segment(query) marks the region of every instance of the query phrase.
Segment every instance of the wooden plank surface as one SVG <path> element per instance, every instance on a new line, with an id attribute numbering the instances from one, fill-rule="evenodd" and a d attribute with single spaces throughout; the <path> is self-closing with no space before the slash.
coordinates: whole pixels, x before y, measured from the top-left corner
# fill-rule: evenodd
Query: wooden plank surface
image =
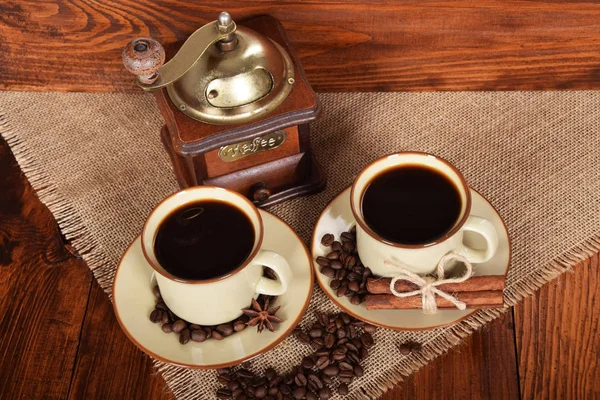
<path id="1" fill-rule="evenodd" d="M 271 14 L 282 21 L 305 67 L 309 81 L 320 91 L 479 90 L 600 89 L 600 48 L 598 44 L 598 32 L 600 28 L 600 3 L 580 1 L 519 1 L 485 0 L 465 1 L 415 0 L 353 0 L 303 1 L 237 0 L 191 2 L 178 0 L 107 0 L 99 1 L 65 0 L 13 1 L 0 1 L 0 89 L 21 90 L 86 91 L 137 90 L 130 75 L 121 67 L 120 52 L 125 43 L 139 36 L 152 36 L 166 45 L 183 39 L 202 25 L 216 18 L 218 12 L 228 10 L 236 20 L 259 14 Z"/>
<path id="2" fill-rule="evenodd" d="M 3 324 L 0 341 L 0 399 L 37 398 L 62 399 L 96 399 L 119 398 L 144 399 L 172 399 L 163 380 L 152 368 L 150 359 L 129 342 L 117 324 L 108 298 L 94 281 L 85 263 L 70 255 L 61 244 L 53 217 L 39 201 L 20 172 L 4 141 L 0 140 L 0 238 L 0 320 Z M 600 352 L 600 342 L 597 335 L 600 310 L 596 300 L 600 292 L 597 255 L 592 261 L 576 267 L 575 274 L 564 274 L 559 281 L 543 288 L 537 296 L 516 308 L 515 322 L 518 340 L 516 349 L 513 321 L 510 313 L 487 325 L 456 348 L 427 365 L 401 385 L 385 395 L 383 400 L 463 398 L 467 399 L 518 398 L 520 389 L 523 398 L 547 397 L 560 392 L 562 398 L 598 398 L 600 380 L 597 356 Z"/>
<path id="3" fill-rule="evenodd" d="M 517 348 L 519 355 L 520 386 L 522 398 L 589 399 L 600 399 L 600 256 L 596 255 L 590 260 L 575 268 L 573 273 L 566 273 L 547 285 L 532 297 L 515 307 L 515 327 Z"/>

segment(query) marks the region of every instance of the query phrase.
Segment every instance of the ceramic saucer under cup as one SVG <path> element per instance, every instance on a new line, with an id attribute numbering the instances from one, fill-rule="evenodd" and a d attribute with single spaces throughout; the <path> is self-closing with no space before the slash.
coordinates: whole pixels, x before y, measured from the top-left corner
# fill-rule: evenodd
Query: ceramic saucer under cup
<path id="1" fill-rule="evenodd" d="M 323 234 L 331 233 L 338 241 L 342 232 L 350 230 L 355 223 L 350 203 L 350 194 L 351 186 L 336 196 L 327 206 L 321 214 L 314 229 L 311 247 L 313 258 L 313 265 L 318 284 L 328 297 L 338 306 L 349 314 L 359 319 L 381 327 L 399 330 L 418 330 L 429 329 L 457 322 L 478 311 L 474 309 L 458 310 L 439 310 L 437 314 L 429 315 L 425 314 L 420 310 L 366 310 L 364 303 L 354 305 L 350 303 L 350 299 L 346 296 L 338 297 L 329 285 L 331 279 L 320 273 L 320 267 L 315 261 L 318 256 L 325 256 L 331 249 L 320 244 Z M 492 259 L 486 262 L 473 265 L 474 275 L 507 275 L 510 261 L 510 242 L 505 225 L 495 209 L 484 197 L 474 190 L 470 188 L 472 200 L 471 214 L 484 218 L 491 222 L 497 230 L 499 243 L 497 251 Z M 465 231 L 464 241 L 466 245 L 479 248 L 485 243 L 482 238 Z"/>
<path id="2" fill-rule="evenodd" d="M 239 364 L 274 347 L 290 334 L 300 321 L 308 306 L 313 288 L 313 273 L 310 256 L 304 244 L 294 231 L 285 222 L 265 211 L 259 210 L 264 226 L 263 249 L 276 251 L 285 257 L 291 267 L 294 277 L 286 292 L 278 298 L 271 306 L 282 306 L 276 315 L 285 321 L 275 325 L 275 332 L 264 331 L 259 335 L 254 327 L 248 327 L 242 331 L 220 341 L 210 339 L 200 343 L 191 341 L 184 345 L 179 343 L 177 334 L 162 332 L 160 323 L 154 324 L 148 319 L 157 302 L 151 290 L 155 284 L 154 272 L 143 256 L 139 235 L 133 242 L 123 256 L 117 269 L 113 286 L 113 307 L 120 326 L 132 342 L 143 351 L 156 359 L 179 366 L 203 369 L 215 369 Z"/>

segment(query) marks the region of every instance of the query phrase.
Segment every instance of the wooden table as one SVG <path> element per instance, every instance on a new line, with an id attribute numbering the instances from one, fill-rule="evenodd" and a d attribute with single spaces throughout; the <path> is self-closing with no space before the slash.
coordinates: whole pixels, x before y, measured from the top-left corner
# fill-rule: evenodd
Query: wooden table
<path id="1" fill-rule="evenodd" d="M 17 165 L 6 143 L 0 139 L 0 284 L 0 399 L 173 399 L 162 379 L 153 368 L 151 360 L 128 340 L 118 325 L 108 298 L 102 291 L 84 262 L 70 253 L 50 212 L 39 201 Z M 467 339 L 460 345 L 428 365 L 382 398 L 386 400 L 449 398 L 473 399 L 512 398 L 600 398 L 600 367 L 598 363 L 600 349 L 600 286 L 599 255 L 545 286 L 535 295 Z"/>
<path id="2" fill-rule="evenodd" d="M 132 77 L 121 67 L 120 52 L 125 43 L 137 36 L 151 35 L 166 45 L 182 39 L 226 9 L 237 19 L 268 12 L 281 20 L 299 54 L 311 83 L 319 91 L 600 89 L 598 33 L 600 3 L 574 0 L 476 0 L 472 1 L 408 0 L 338 0 L 318 1 L 210 0 L 199 2 L 176 0 L 104 0 L 100 1 L 58 0 L 33 2 L 0 1 L 0 90 L 108 91 L 135 90 Z M 4 141 L 0 143 L 0 399 L 172 399 L 161 377 L 152 368 L 150 359 L 129 342 L 118 326 L 109 301 L 83 261 L 67 252 L 51 213 L 35 197 Z M 387 400 L 407 398 L 557 398 L 600 398 L 600 302 L 599 255 L 567 273 L 415 374 L 400 386 L 383 397 Z"/>

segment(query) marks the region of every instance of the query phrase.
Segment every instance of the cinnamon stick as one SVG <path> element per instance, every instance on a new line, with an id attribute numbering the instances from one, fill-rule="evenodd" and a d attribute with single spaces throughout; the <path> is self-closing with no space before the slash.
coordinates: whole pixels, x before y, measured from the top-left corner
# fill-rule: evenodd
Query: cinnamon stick
<path id="1" fill-rule="evenodd" d="M 483 276 L 473 276 L 464 282 L 460 283 L 449 283 L 438 286 L 439 289 L 448 293 L 461 292 L 502 291 L 505 286 L 505 275 L 485 275 Z M 390 286 L 391 278 L 369 278 L 366 286 L 369 293 L 374 294 L 391 294 Z M 407 292 L 420 289 L 418 286 L 410 282 L 402 280 L 398 280 L 394 287 L 397 292 Z"/>
<path id="2" fill-rule="evenodd" d="M 403 298 L 400 298 L 390 294 L 383 294 L 373 295 L 366 295 L 366 301 L 365 305 L 367 310 L 400 309 L 422 309 L 422 300 L 420 295 Z M 503 292 L 499 290 L 495 291 L 463 292 L 452 293 L 452 295 L 466 304 L 467 308 L 473 309 L 488 308 L 500 308 L 504 305 L 503 300 Z M 436 295 L 436 303 L 438 308 L 443 309 L 455 309 L 456 306 L 442 297 Z"/>

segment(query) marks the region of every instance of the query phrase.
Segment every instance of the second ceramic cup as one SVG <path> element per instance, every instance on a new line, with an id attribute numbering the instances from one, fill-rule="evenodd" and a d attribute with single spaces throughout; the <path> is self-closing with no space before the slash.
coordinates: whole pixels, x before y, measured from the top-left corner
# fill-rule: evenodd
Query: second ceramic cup
<path id="1" fill-rule="evenodd" d="M 249 201 L 238 193 L 222 188 L 203 186 L 183 190 L 163 200 L 150 214 L 143 228 L 141 239 L 143 255 L 154 270 L 162 298 L 171 311 L 188 322 L 203 325 L 216 325 L 234 320 L 242 314 L 242 309 L 248 307 L 252 298 L 259 294 L 278 296 L 285 292 L 293 277 L 292 273 L 287 261 L 280 255 L 274 251 L 262 249 L 263 233 L 263 223 L 258 209 Z M 183 279 L 166 270 L 158 261 L 155 250 L 155 239 L 160 228 L 169 215 L 182 207 L 204 201 L 218 201 L 238 209 L 250 220 L 254 234 L 254 243 L 248 257 L 241 264 L 225 274 L 206 280 L 197 280 Z M 263 267 L 270 267 L 277 276 L 277 281 L 263 277 Z M 196 260 L 198 268 L 206 268 L 208 260 L 200 258 Z M 235 230 L 237 226 L 228 226 L 224 229 Z M 233 241 L 229 246 L 237 246 Z"/>
<path id="2" fill-rule="evenodd" d="M 418 274 L 427 274 L 433 272 L 441 258 L 449 252 L 454 252 L 466 257 L 471 263 L 481 263 L 491 259 L 497 250 L 498 238 L 493 224 L 482 218 L 470 214 L 471 208 L 471 199 L 470 190 L 462 174 L 452 165 L 441 158 L 426 153 L 412 152 L 394 154 L 378 159 L 363 169 L 354 182 L 351 191 L 351 207 L 356 223 L 356 232 L 357 248 L 364 265 L 369 267 L 375 275 L 390 277 L 398 275 L 397 269 L 384 263 L 388 260 Z M 442 175 L 453 185 L 458 193 L 458 210 L 454 221 L 447 230 L 433 240 L 424 243 L 410 244 L 392 241 L 384 238 L 368 225 L 363 214 L 363 197 L 370 184 L 381 174 L 391 169 L 403 167 L 426 168 Z M 487 245 L 485 249 L 473 249 L 463 244 L 463 235 L 465 231 L 471 231 L 483 236 Z M 393 219 L 393 209 L 389 209 L 389 218 Z M 423 210 L 407 210 L 414 213 L 423 212 Z M 403 187 L 393 189 L 403 191 Z M 427 182 L 419 182 L 420 186 Z M 407 187 L 407 192 L 411 189 Z"/>

